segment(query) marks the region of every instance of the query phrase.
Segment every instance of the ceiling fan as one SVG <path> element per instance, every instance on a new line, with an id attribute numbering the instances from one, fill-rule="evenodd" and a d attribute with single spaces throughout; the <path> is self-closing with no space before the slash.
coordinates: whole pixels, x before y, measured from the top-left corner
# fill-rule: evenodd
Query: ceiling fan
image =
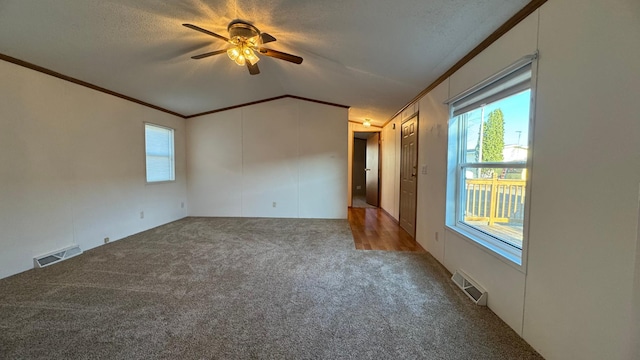
<path id="1" fill-rule="evenodd" d="M 231 48 L 214 51 L 194 56 L 191 59 L 201 59 L 207 57 L 221 54 L 226 52 L 230 59 L 234 61 L 241 66 L 246 65 L 251 75 L 255 75 L 260 73 L 257 63 L 260 59 L 256 53 L 298 64 L 302 63 L 303 59 L 301 57 L 263 47 L 262 45 L 267 43 L 276 41 L 276 38 L 267 33 L 261 33 L 258 28 L 242 20 L 234 20 L 228 26 L 229 38 L 191 24 L 182 24 L 186 27 L 207 34 L 230 44 Z"/>

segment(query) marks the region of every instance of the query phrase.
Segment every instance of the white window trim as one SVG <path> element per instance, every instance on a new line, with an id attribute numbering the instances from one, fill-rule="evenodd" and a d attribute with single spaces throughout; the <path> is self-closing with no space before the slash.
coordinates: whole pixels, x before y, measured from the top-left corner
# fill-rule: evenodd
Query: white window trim
<path id="1" fill-rule="evenodd" d="M 170 127 L 157 124 L 149 122 L 143 122 L 143 132 L 144 158 L 145 180 L 145 184 L 150 185 L 172 183 L 176 181 L 175 150 L 175 129 Z M 146 126 L 148 125 L 153 126 L 159 128 L 170 130 L 172 135 L 172 145 L 173 149 L 171 157 L 172 169 L 172 179 L 168 180 L 152 181 L 148 181 L 147 162 L 147 155 L 146 132 Z"/>
<path id="2" fill-rule="evenodd" d="M 462 156 L 462 149 L 458 144 L 460 128 L 460 123 L 453 124 L 450 122 L 459 120 L 453 117 L 452 107 L 449 107 L 449 143 L 447 161 L 446 209 L 445 226 L 479 248 L 521 272 L 526 274 L 529 232 L 529 226 L 533 167 L 534 127 L 537 80 L 537 60 L 539 56 L 537 52 L 522 58 L 501 71 L 491 76 L 469 89 L 445 101 L 448 105 L 473 93 L 489 85 L 526 65 L 531 64 L 531 77 L 529 123 L 528 154 L 525 168 L 527 172 L 527 182 L 525 193 L 525 212 L 523 222 L 523 241 L 521 250 L 496 238 L 459 221 L 458 217 L 460 204 L 458 196 L 462 183 L 459 179 L 459 165 L 458 161 Z"/>

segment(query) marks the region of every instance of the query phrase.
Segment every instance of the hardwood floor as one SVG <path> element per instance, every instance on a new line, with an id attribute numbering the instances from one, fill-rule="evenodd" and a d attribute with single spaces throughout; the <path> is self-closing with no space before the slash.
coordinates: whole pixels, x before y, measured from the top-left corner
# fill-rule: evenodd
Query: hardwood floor
<path id="1" fill-rule="evenodd" d="M 354 238 L 356 249 L 363 250 L 411 251 L 414 252 L 426 252 L 404 229 L 403 230 L 394 219 L 379 208 L 349 208 L 348 217 Z"/>

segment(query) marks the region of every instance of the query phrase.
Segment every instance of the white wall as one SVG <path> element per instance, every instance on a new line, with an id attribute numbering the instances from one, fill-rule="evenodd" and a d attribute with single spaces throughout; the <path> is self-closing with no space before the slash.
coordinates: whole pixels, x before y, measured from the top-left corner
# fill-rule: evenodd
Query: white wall
<path id="1" fill-rule="evenodd" d="M 628 340 L 631 345 L 629 349 L 628 358 L 632 359 L 636 358 L 640 358 L 640 340 L 640 212 L 639 210 L 638 219 L 637 238 L 635 266 L 635 274 L 634 289 L 632 303 L 632 309 L 631 322 Z M 640 197 L 639 199 L 639 207 L 640 205 Z"/>
<path id="2" fill-rule="evenodd" d="M 189 207 L 189 214 L 193 216 L 340 218 L 347 218 L 347 177 L 348 173 L 347 148 L 347 109 L 287 98 L 203 116 L 187 120 L 187 148 Z"/>
<path id="3" fill-rule="evenodd" d="M 400 192 L 401 180 L 400 176 L 401 170 L 401 154 L 402 142 L 402 121 L 406 120 L 401 118 L 402 117 L 398 117 L 392 122 L 396 125 L 394 131 L 393 129 L 392 134 L 395 138 L 394 144 L 395 150 L 393 161 L 394 170 L 393 177 L 394 175 L 393 184 L 394 184 L 393 191 L 393 211 L 389 212 L 395 219 L 399 221 L 400 217 Z"/>
<path id="4" fill-rule="evenodd" d="M 539 45 L 540 52 L 532 181 L 533 186 L 524 330 L 524 337 L 548 359 L 624 359 L 630 344 L 628 335 L 637 237 L 638 185 L 640 181 L 640 123 L 638 115 L 638 97 L 640 86 L 640 2 L 633 0 L 597 1 L 548 1 L 540 10 Z"/>
<path id="5" fill-rule="evenodd" d="M 426 96 L 420 100 L 420 134 L 419 165 L 427 165 L 427 175 L 419 176 L 417 240 L 451 271 L 461 267 L 489 291 L 489 307 L 547 359 L 636 359 L 638 354 L 637 302 L 638 293 L 638 188 L 640 181 L 640 125 L 636 103 L 640 80 L 640 21 L 640 1 L 620 0 L 607 2 L 567 0 L 548 2 Z M 435 232 L 444 228 L 446 153 L 447 107 L 441 103 L 447 98 L 461 92 L 536 49 L 539 50 L 537 93 L 527 267 L 519 270 L 454 232 L 445 230 L 445 238 L 435 241 Z"/>
<path id="6" fill-rule="evenodd" d="M 86 250 L 101 245 L 105 237 L 115 240 L 186 216 L 186 210 L 180 206 L 186 199 L 184 121 L 180 118 L 9 63 L 0 61 L 0 168 L 0 278 L 33 268 L 33 257 L 75 244 Z M 144 121 L 175 128 L 176 182 L 146 185 L 145 170 Z M 146 216 L 140 220 L 141 210 Z"/>
<path id="7" fill-rule="evenodd" d="M 447 154 L 447 136 L 448 108 L 444 103 L 449 96 L 449 82 L 445 81 L 420 100 L 418 151 L 418 161 L 419 167 L 418 176 L 416 236 L 416 240 L 440 262 L 444 264 L 445 210 L 445 197 Z"/>
<path id="8" fill-rule="evenodd" d="M 398 154 L 399 157 L 400 137 L 400 132 L 399 117 L 394 119 L 385 126 L 381 132 L 381 173 L 380 196 L 380 207 L 397 220 L 399 220 L 399 207 L 395 199 L 399 199 L 399 167 L 397 171 L 396 160 Z"/>

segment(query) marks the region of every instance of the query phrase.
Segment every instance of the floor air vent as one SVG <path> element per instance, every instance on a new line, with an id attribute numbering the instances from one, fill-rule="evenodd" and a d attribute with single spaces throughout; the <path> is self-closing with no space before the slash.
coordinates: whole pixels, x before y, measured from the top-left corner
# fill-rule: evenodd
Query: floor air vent
<path id="1" fill-rule="evenodd" d="M 69 247 L 54 252 L 39 256 L 34 258 L 34 268 L 40 268 L 51 265 L 75 256 L 82 254 L 82 250 L 77 245 Z"/>
<path id="2" fill-rule="evenodd" d="M 453 274 L 452 279 L 463 291 L 466 294 L 470 297 L 475 304 L 479 305 L 486 306 L 487 298 L 487 292 L 469 277 L 467 274 L 460 270 L 458 270 Z"/>

